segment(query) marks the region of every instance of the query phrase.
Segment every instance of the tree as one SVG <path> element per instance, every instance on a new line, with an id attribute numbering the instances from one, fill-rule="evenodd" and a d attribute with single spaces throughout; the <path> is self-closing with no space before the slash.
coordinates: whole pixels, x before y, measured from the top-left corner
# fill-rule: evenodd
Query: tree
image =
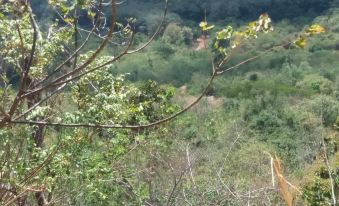
<path id="1" fill-rule="evenodd" d="M 1 142 L 0 199 L 6 206 L 15 202 L 19 205 L 27 205 L 34 200 L 39 205 L 47 205 L 58 201 L 62 204 L 100 204 L 104 205 L 132 202 L 143 205 L 152 192 L 145 192 L 145 182 L 136 188 L 127 180 L 128 171 L 119 168 L 119 159 L 129 151 L 129 147 L 135 140 L 142 141 L 144 133 L 152 137 L 152 131 L 145 128 L 156 127 L 177 117 L 189 110 L 205 96 L 214 80 L 218 76 L 235 69 L 279 47 L 292 45 L 291 41 L 270 49 L 230 67 L 225 64 L 241 49 L 242 45 L 262 32 L 269 32 L 272 28 L 269 16 L 265 14 L 261 15 L 258 21 L 250 23 L 244 30 L 235 31 L 230 26 L 218 32 L 213 46 L 215 51 L 210 79 L 200 96 L 182 110 L 169 101 L 173 95 L 173 89 L 164 89 L 151 81 L 138 87 L 129 84 L 124 80 L 124 76 L 113 76 L 110 71 L 111 65 L 125 56 L 139 52 L 150 44 L 160 32 L 167 12 L 167 0 L 163 19 L 158 28 L 148 41 L 139 47 L 134 46 L 135 32 L 133 28 L 135 20 L 131 18 L 122 23 L 117 22 L 116 13 L 118 2 L 113 0 L 109 2 L 84 0 L 73 1 L 50 0 L 50 5 L 56 10 L 57 18 L 48 26 L 38 23 L 34 12 L 28 1 L 10 1 L 2 0 L 0 6 L 0 41 L 1 77 L 0 134 Z M 200 25 L 203 33 L 209 32 L 213 27 L 205 20 Z M 98 39 L 102 40 L 94 50 L 88 45 Z M 90 30 L 80 23 L 85 20 L 91 22 Z M 314 28 L 306 32 L 321 33 L 320 29 Z M 118 52 L 109 55 L 111 45 Z M 300 41 L 295 44 L 301 47 Z"/>

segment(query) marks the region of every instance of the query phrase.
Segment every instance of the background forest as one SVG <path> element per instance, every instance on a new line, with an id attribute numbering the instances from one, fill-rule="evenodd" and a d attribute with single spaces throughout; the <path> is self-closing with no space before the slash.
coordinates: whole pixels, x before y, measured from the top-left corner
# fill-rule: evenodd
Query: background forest
<path id="1" fill-rule="evenodd" d="M 117 6 L 117 18 L 121 29 L 135 30 L 133 49 L 143 45 L 154 32 L 160 32 L 145 49 L 120 59 L 63 87 L 64 91 L 22 116 L 23 121 L 0 127 L 0 203 L 7 205 L 236 205 L 338 205 L 339 193 L 339 26 L 339 0 L 170 0 L 165 21 L 159 28 L 166 3 L 161 0 L 126 0 Z M 42 121 L 72 124 L 90 123 L 96 124 L 139 125 L 155 122 L 176 113 L 199 97 L 206 86 L 212 71 L 212 61 L 221 57 L 215 45 L 218 37 L 216 32 L 230 25 L 236 30 L 243 30 L 249 22 L 255 21 L 266 11 L 271 17 L 274 31 L 262 34 L 245 42 L 226 64 L 227 68 L 237 67 L 215 78 L 213 84 L 194 107 L 171 121 L 148 128 L 117 129 L 113 128 L 45 126 L 21 123 L 25 121 Z M 0 10 L 0 44 L 4 50 L 0 52 L 0 75 L 1 115 L 6 116 L 6 111 L 11 109 L 9 104 L 20 89 L 21 78 L 16 69 L 15 53 L 8 42 L 19 45 L 20 41 L 7 34 L 14 29 L 6 22 L 10 12 L 3 6 Z M 78 24 L 82 29 L 76 31 L 79 42 L 84 41 L 96 18 L 91 19 L 92 10 L 77 1 L 79 19 L 63 18 L 63 1 L 31 1 L 32 10 L 43 35 L 69 24 Z M 59 74 L 51 69 L 69 55 L 75 41 L 73 31 L 67 31 L 49 41 L 58 47 L 45 47 L 37 55 L 29 75 L 39 80 L 50 74 Z M 116 56 L 129 44 L 124 33 L 119 31 L 118 35 L 111 39 L 110 46 L 104 49 L 97 62 L 90 64 L 90 69 L 108 60 L 108 55 Z M 66 71 L 90 56 L 103 38 L 99 32 L 85 45 L 76 61 L 68 62 Z M 324 26 L 326 32 L 307 39 L 302 38 L 300 33 L 313 24 Z M 108 6 L 102 10 L 106 12 L 107 22 L 102 26 L 104 33 L 111 22 L 111 12 Z M 202 31 L 198 24 L 203 21 L 216 26 L 210 30 Z M 258 58 L 240 66 L 238 64 L 252 57 Z M 23 104 L 18 107 L 18 114 L 28 108 Z M 43 141 L 36 140 L 38 130 Z M 48 41 L 39 44 L 45 45 Z"/>

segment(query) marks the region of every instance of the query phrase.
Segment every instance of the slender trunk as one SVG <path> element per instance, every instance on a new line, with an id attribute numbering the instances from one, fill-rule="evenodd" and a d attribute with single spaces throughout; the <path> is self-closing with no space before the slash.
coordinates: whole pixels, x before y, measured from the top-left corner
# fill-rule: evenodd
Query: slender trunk
<path id="1" fill-rule="evenodd" d="M 33 132 L 32 137 L 35 143 L 35 146 L 38 148 L 43 148 L 44 144 L 44 134 L 43 136 L 44 128 L 46 126 L 40 125 L 38 125 L 34 127 L 34 131 Z M 41 100 L 41 95 L 42 94 L 38 93 L 34 95 L 29 97 L 27 100 L 28 109 L 32 107 Z M 38 121 L 42 119 L 39 118 L 35 118 L 34 121 Z"/>
<path id="2" fill-rule="evenodd" d="M 4 62 L 2 57 L 0 57 L 0 74 L 1 76 L 4 72 L 4 67 L 3 69 L 4 65 Z M 4 87 L 4 84 L 2 80 L 0 78 L 0 87 Z"/>
<path id="3" fill-rule="evenodd" d="M 147 164 L 148 164 L 149 172 L 147 176 L 147 180 L 149 193 L 149 200 L 148 202 L 153 205 L 158 205 L 158 201 L 155 192 L 155 186 L 153 181 L 155 180 L 155 176 L 156 172 L 155 170 L 156 164 L 156 159 L 153 157 L 151 157 Z M 154 153 L 153 152 L 152 148 L 150 154 Z"/>
<path id="4" fill-rule="evenodd" d="M 43 192 L 37 192 L 36 191 L 35 196 L 37 200 L 38 205 L 40 206 L 44 206 L 48 205 L 48 202 Z"/>
<path id="5" fill-rule="evenodd" d="M 43 148 L 44 146 L 44 130 L 45 126 L 41 125 L 38 125 L 34 127 L 32 137 L 33 141 L 34 139 L 35 147 L 39 148 Z M 41 100 L 41 93 L 37 93 L 33 95 L 28 97 L 27 100 L 27 104 L 28 108 L 31 108 L 32 107 Z M 45 196 L 44 192 L 36 192 L 35 195 L 37 202 L 38 206 L 44 206 L 48 205 L 48 202 Z M 42 119 L 39 118 L 35 118 L 34 121 L 38 121 Z M 28 84 L 27 86 L 32 82 L 31 80 L 27 82 Z"/>

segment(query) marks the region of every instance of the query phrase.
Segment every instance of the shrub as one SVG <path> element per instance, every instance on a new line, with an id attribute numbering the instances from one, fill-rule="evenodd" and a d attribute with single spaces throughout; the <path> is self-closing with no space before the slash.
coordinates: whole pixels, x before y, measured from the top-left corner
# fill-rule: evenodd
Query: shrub
<path id="1" fill-rule="evenodd" d="M 171 44 L 180 45 L 184 44 L 189 45 L 192 43 L 193 39 L 193 34 L 192 29 L 188 28 L 190 27 L 181 26 L 176 23 L 169 23 L 164 32 L 163 37 L 164 41 L 169 43 Z"/>
<path id="2" fill-rule="evenodd" d="M 159 41 L 154 42 L 151 48 L 156 54 L 160 55 L 160 57 L 167 59 L 172 56 L 175 52 L 175 48 L 171 45 L 170 46 L 169 42 L 163 40 L 159 40 Z"/>
<path id="3" fill-rule="evenodd" d="M 303 89 L 308 90 L 310 89 L 318 93 L 325 94 L 327 94 L 328 95 L 333 93 L 333 87 L 332 89 L 333 82 L 327 79 L 322 76 L 315 74 L 311 74 L 306 76 L 305 76 L 303 80 L 297 83 L 296 86 Z"/>
<path id="4" fill-rule="evenodd" d="M 325 126 L 331 126 L 335 123 L 336 119 L 339 114 L 339 106 L 338 102 L 335 98 L 328 96 L 322 95 L 318 95 L 311 100 L 304 106 L 306 110 L 316 114 L 318 117 L 322 117 L 323 122 Z"/>

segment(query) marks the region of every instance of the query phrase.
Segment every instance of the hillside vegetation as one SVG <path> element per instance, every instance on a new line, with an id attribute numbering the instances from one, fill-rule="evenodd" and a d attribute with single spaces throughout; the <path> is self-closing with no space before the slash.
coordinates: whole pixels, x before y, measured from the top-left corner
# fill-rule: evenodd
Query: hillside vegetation
<path id="1" fill-rule="evenodd" d="M 139 205 L 300 205 L 339 205 L 339 0 L 278 0 L 274 1 L 254 0 L 207 1 L 203 0 L 169 0 L 167 19 L 162 22 L 165 1 L 153 0 L 141 0 L 127 1 L 117 5 L 118 26 L 111 30 L 112 12 L 109 6 L 102 8 L 91 1 L 77 1 L 73 9 L 71 2 L 57 0 L 41 3 L 32 0 L 31 8 L 22 4 L 22 10 L 14 8 L 15 3 L 0 0 L 0 45 L 3 49 L 0 54 L 0 203 L 7 205 Z M 107 46 L 85 66 L 100 45 L 107 38 Z M 182 109 L 199 98 L 199 102 L 187 111 Z M 90 39 L 81 49 L 72 55 L 86 38 Z M 259 23 L 262 18 L 272 20 L 269 25 Z M 29 51 L 36 42 L 36 50 L 34 55 Z M 37 23 L 41 37 L 35 36 Z M 129 55 L 129 51 L 142 47 L 139 51 Z M 143 48 L 155 31 L 155 37 Z M 134 37 L 134 43 L 129 43 L 129 36 Z M 221 61 L 221 69 L 215 66 Z M 174 115 L 169 121 L 161 121 Z"/>

